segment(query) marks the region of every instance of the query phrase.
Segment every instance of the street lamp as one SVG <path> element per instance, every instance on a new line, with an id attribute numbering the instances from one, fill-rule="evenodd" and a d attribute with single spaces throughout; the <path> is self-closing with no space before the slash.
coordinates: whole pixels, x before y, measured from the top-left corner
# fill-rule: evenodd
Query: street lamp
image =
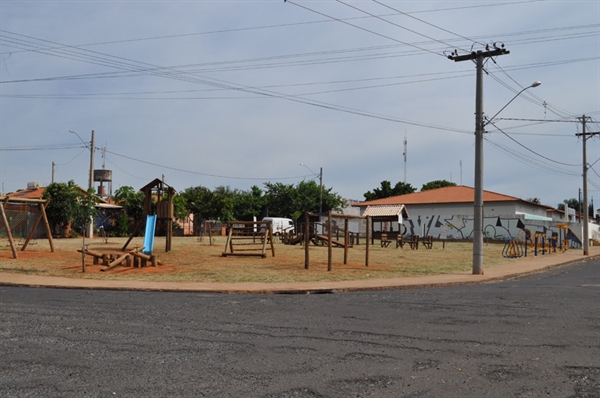
<path id="1" fill-rule="evenodd" d="M 302 163 L 300 163 L 300 166 L 306 167 L 310 172 L 316 176 L 318 176 L 320 181 L 320 194 L 319 213 L 322 213 L 322 199 L 323 185 L 322 180 L 323 174 L 323 170 L 321 166 L 320 171 L 320 173 L 318 174 L 313 171 L 306 165 Z"/>
<path id="2" fill-rule="evenodd" d="M 484 203 L 483 194 L 483 135 L 485 126 L 492 122 L 494 118 L 508 106 L 513 101 L 525 91 L 530 88 L 538 87 L 542 83 L 537 81 L 520 91 L 491 118 L 484 121 L 483 114 L 483 83 L 480 70 L 478 70 L 476 94 L 477 98 L 476 103 L 475 159 L 474 204 L 473 248 L 473 274 L 483 274 L 483 236 L 484 238 L 483 225 L 484 221 L 483 214 L 483 207 Z"/>

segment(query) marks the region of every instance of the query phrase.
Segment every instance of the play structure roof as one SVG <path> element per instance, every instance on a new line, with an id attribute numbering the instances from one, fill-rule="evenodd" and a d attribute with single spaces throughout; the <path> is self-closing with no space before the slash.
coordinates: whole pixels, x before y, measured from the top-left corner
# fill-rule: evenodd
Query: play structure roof
<path id="1" fill-rule="evenodd" d="M 379 217 L 395 217 L 401 214 L 405 218 L 409 217 L 408 213 L 404 205 L 369 205 L 362 216 Z"/>

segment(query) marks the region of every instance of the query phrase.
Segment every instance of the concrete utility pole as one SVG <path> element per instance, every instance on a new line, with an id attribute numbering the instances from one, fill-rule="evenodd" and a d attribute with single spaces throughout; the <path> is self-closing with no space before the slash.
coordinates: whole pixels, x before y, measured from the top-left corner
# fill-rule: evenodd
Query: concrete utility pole
<path id="1" fill-rule="evenodd" d="M 322 205 L 323 187 L 323 169 L 324 168 L 320 167 L 320 171 L 319 175 L 320 181 L 320 196 L 319 213 L 322 213 Z"/>
<path id="2" fill-rule="evenodd" d="M 52 165 L 52 172 L 51 183 L 54 183 L 55 177 L 55 163 L 53 160 Z"/>
<path id="3" fill-rule="evenodd" d="M 88 188 L 93 188 L 94 186 L 94 179 L 93 181 L 94 175 L 93 176 L 94 169 L 94 150 L 95 140 L 94 136 L 95 136 L 94 130 L 92 130 L 91 135 L 90 156 L 90 168 L 89 181 Z"/>
<path id="4" fill-rule="evenodd" d="M 483 198 L 483 136 L 484 130 L 483 107 L 483 69 L 484 59 L 495 56 L 509 54 L 508 50 L 497 47 L 491 50 L 472 52 L 467 55 L 459 56 L 456 52 L 447 58 L 459 62 L 468 60 L 475 61 L 476 67 L 476 107 L 475 150 L 474 209 L 473 246 L 473 274 L 483 274 L 483 207 L 484 203 Z"/>
<path id="5" fill-rule="evenodd" d="M 587 137 L 600 134 L 600 132 L 586 132 L 586 122 L 587 118 L 584 114 L 581 118 L 582 124 L 582 133 L 575 136 L 582 136 L 583 146 L 583 255 L 589 255 L 589 215 L 588 200 L 587 177 L 587 170 L 588 170 L 586 145 Z"/>

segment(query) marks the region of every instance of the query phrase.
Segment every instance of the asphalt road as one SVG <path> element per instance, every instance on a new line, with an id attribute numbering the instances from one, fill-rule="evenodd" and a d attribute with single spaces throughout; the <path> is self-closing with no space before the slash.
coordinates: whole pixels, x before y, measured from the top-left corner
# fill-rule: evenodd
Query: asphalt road
<path id="1" fill-rule="evenodd" d="M 237 295 L 73 290 L 0 287 L 0 397 L 14 397 L 372 397 L 600 397 L 600 266 L 597 259 L 512 281 L 484 285 L 430 289 L 318 295 Z"/>

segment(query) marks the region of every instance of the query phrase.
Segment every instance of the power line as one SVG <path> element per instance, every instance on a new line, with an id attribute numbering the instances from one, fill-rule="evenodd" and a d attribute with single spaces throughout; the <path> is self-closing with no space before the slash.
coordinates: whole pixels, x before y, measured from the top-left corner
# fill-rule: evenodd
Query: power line
<path id="1" fill-rule="evenodd" d="M 135 158 L 129 156 L 106 150 L 107 153 L 127 159 L 146 164 L 162 168 L 186 173 L 211 177 L 230 179 L 243 180 L 283 180 L 298 179 L 303 178 L 310 177 L 310 175 L 304 175 L 288 177 L 276 177 L 278 178 L 270 177 L 240 177 L 220 175 L 200 172 L 183 169 L 169 166 L 162 165 L 152 162 Z"/>
<path id="2" fill-rule="evenodd" d="M 395 42 L 418 49 L 419 50 L 430 53 L 436 55 L 443 56 L 443 54 L 438 53 L 415 45 L 410 43 L 404 42 L 386 35 L 381 34 L 376 32 L 362 27 L 351 23 L 343 19 L 337 18 L 315 10 L 299 4 L 292 1 L 286 0 L 286 2 L 306 10 L 342 23 L 358 29 Z"/>
<path id="3" fill-rule="evenodd" d="M 493 125 L 498 131 L 502 133 L 514 142 L 523 148 L 532 153 L 548 161 L 562 165 L 566 166 L 581 167 L 582 167 L 582 164 L 571 164 L 560 162 L 542 155 L 529 148 L 516 140 L 497 126 L 495 125 L 493 121 L 487 121 L 488 123 Z"/>
<path id="4" fill-rule="evenodd" d="M 62 145 L 58 144 L 56 145 L 52 145 L 40 146 L 42 145 L 34 146 L 22 146 L 4 147 L 0 147 L 0 151 L 31 151 L 54 150 L 60 150 L 69 149 L 86 148 L 81 145 Z"/>
<path id="5" fill-rule="evenodd" d="M 395 23 L 359 8 L 346 3 L 340 0 L 335 0 L 339 3 L 377 19 L 390 24 L 397 27 L 412 33 L 426 38 L 431 40 L 445 45 L 449 47 L 453 47 L 450 45 L 442 41 L 418 32 L 403 26 Z M 395 11 L 404 15 L 408 14 L 404 13 L 377 1 L 373 0 L 376 3 L 389 8 Z M 412 17 L 417 20 L 445 31 L 445 30 L 434 25 L 428 23 L 418 18 Z M 467 50 L 461 50 L 467 53 Z M 454 33 L 447 31 L 449 33 L 454 34 Z"/>
<path id="6" fill-rule="evenodd" d="M 461 38 L 465 40 L 470 41 L 476 44 L 480 44 L 485 47 L 485 44 L 466 37 L 456 33 L 450 31 L 434 24 L 428 22 L 414 16 L 409 13 L 406 13 L 376 0 L 373 0 L 374 2 L 383 6 L 389 9 L 401 14 L 425 24 L 453 35 Z M 445 42 L 439 41 L 435 39 L 431 39 L 441 43 L 446 44 Z M 423 36 L 426 37 L 428 36 Z"/>

